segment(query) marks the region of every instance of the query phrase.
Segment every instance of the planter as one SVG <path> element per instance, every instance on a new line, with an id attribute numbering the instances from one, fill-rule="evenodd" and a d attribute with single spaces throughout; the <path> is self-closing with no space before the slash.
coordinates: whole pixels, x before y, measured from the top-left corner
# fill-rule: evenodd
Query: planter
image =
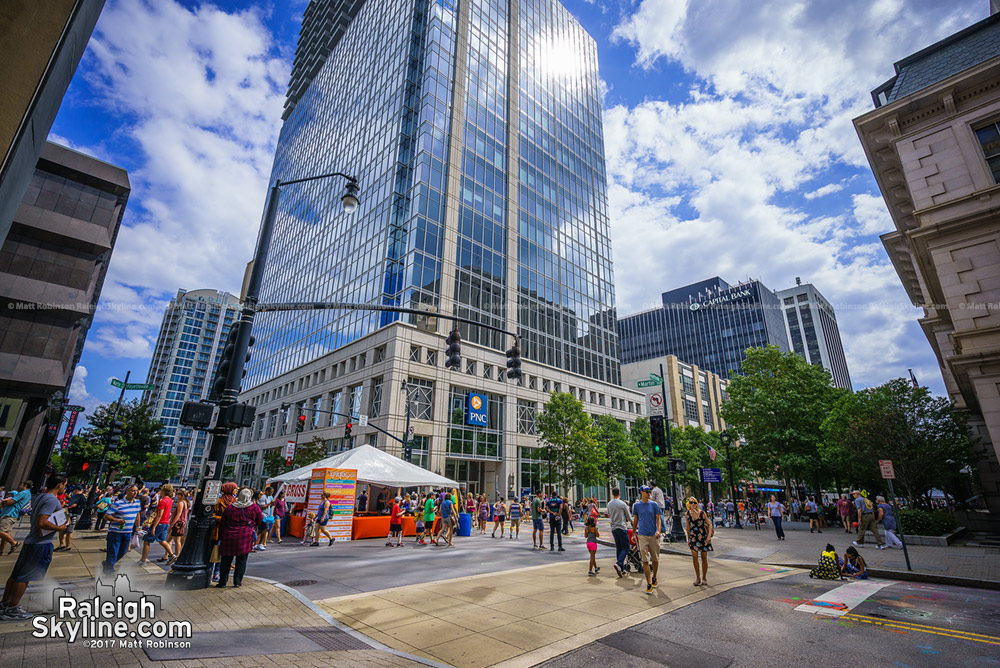
<path id="1" fill-rule="evenodd" d="M 959 527 L 953 532 L 940 536 L 934 536 L 907 535 L 903 538 L 908 545 L 923 545 L 947 547 L 960 535 L 965 532 L 966 527 Z"/>

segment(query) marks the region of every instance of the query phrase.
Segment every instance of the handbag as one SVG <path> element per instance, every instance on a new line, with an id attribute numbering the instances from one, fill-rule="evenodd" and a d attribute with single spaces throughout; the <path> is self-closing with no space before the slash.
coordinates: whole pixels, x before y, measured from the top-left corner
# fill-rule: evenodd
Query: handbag
<path id="1" fill-rule="evenodd" d="M 217 563 L 221 562 L 221 558 L 219 544 L 217 543 L 213 545 L 211 554 L 209 559 L 209 563 Z"/>

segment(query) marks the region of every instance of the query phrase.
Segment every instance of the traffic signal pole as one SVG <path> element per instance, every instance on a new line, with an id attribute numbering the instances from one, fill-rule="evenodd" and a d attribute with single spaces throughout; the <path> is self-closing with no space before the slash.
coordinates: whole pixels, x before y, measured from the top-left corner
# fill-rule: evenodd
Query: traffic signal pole
<path id="1" fill-rule="evenodd" d="M 102 454 L 102 458 L 96 476 L 96 484 L 100 485 L 106 466 L 106 456 L 109 448 L 111 431 L 115 429 L 119 413 L 124 397 L 125 390 L 130 376 L 130 369 L 126 374 L 111 422 Z M 96 489 L 93 474 L 88 477 L 88 494 L 85 508 L 73 530 L 90 530 L 92 526 L 92 512 L 96 499 Z"/>
<path id="2" fill-rule="evenodd" d="M 671 541 L 683 541 L 686 537 L 682 525 L 678 505 L 676 486 L 675 462 L 672 455 L 671 423 L 667 414 L 667 395 L 663 367 L 661 363 L 659 367 L 661 384 L 661 389 L 664 411 L 664 423 L 666 435 L 667 452 L 670 469 L 670 480 L 672 503 L 671 525 L 669 531 L 669 537 Z"/>

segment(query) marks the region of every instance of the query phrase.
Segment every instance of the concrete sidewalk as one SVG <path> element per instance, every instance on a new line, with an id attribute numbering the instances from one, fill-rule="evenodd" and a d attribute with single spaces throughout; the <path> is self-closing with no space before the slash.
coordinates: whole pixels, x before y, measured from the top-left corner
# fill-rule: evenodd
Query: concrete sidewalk
<path id="1" fill-rule="evenodd" d="M 643 576 L 616 577 L 610 550 L 598 553 L 602 569 L 597 577 L 587 577 L 588 560 L 583 560 L 452 579 L 318 601 L 336 619 L 388 646 L 409 654 L 466 668 L 493 666 L 517 668 L 536 664 L 681 607 L 735 587 L 790 575 L 798 571 L 746 563 L 720 561 L 712 564 L 709 571 L 710 587 L 694 587 L 692 560 L 666 554 L 660 559 L 659 586 L 647 596 Z"/>
<path id="2" fill-rule="evenodd" d="M 269 581 L 247 577 L 242 588 L 177 591 L 164 589 L 165 571 L 152 564 L 138 566 L 138 552 L 133 550 L 119 563 L 119 572 L 128 575 L 133 590 L 162 598 L 162 607 L 156 616 L 157 621 L 190 621 L 194 630 L 189 649 L 146 649 L 139 647 L 92 648 L 83 639 L 70 643 L 63 639 L 37 639 L 31 636 L 31 621 L 0 622 L 0 656 L 3 667 L 30 668 L 48 666 L 110 666 L 284 666 L 299 668 L 311 666 L 420 666 L 428 663 L 425 659 L 406 657 L 340 624 L 312 602 L 291 589 Z M 54 588 L 61 588 L 78 599 L 92 597 L 95 592 L 95 569 L 99 574 L 105 540 L 96 532 L 77 532 L 72 553 L 56 553 L 45 581 L 30 585 L 21 605 L 32 612 L 52 611 Z M 0 575 L 5 581 L 18 553 L 0 558 Z"/>
<path id="3" fill-rule="evenodd" d="M 913 573 L 907 572 L 903 551 L 899 549 L 876 550 L 869 533 L 865 546 L 859 549 L 869 569 L 878 577 L 905 579 L 917 578 L 928 581 L 983 588 L 1000 589 L 1000 548 L 953 545 L 945 547 L 918 545 L 908 547 Z M 756 529 L 752 524 L 741 529 L 729 528 L 717 528 L 713 542 L 714 551 L 709 554 L 714 559 L 744 561 L 801 568 L 811 568 L 817 564 L 819 556 L 828 542 L 841 554 L 858 538 L 854 532 L 848 534 L 841 528 L 825 528 L 822 533 L 809 533 L 808 523 L 786 522 L 783 526 L 786 536 L 784 541 L 777 540 L 773 526 L 769 523 Z M 686 543 L 661 542 L 661 552 L 690 555 Z M 602 519 L 599 525 L 603 540 L 612 545 L 607 519 Z"/>

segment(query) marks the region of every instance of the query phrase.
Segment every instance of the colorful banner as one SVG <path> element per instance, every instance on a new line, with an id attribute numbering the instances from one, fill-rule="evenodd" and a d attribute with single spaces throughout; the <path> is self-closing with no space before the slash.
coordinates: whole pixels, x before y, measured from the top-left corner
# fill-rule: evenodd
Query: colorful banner
<path id="1" fill-rule="evenodd" d="M 357 469 L 343 469 L 323 468 L 313 470 L 308 495 L 308 511 L 317 513 L 323 502 L 325 492 L 332 492 L 330 513 L 326 530 L 333 536 L 335 541 L 351 541 L 357 482 Z"/>
<path id="2" fill-rule="evenodd" d="M 298 482 L 292 482 L 284 483 L 280 491 L 285 491 L 285 501 L 288 503 L 305 503 L 307 500 L 307 493 L 309 486 L 309 481 L 302 481 Z"/>
<path id="3" fill-rule="evenodd" d="M 78 412 L 74 410 L 70 414 L 66 430 L 61 446 L 64 450 L 68 447 L 75 428 L 75 424 L 77 420 Z"/>

